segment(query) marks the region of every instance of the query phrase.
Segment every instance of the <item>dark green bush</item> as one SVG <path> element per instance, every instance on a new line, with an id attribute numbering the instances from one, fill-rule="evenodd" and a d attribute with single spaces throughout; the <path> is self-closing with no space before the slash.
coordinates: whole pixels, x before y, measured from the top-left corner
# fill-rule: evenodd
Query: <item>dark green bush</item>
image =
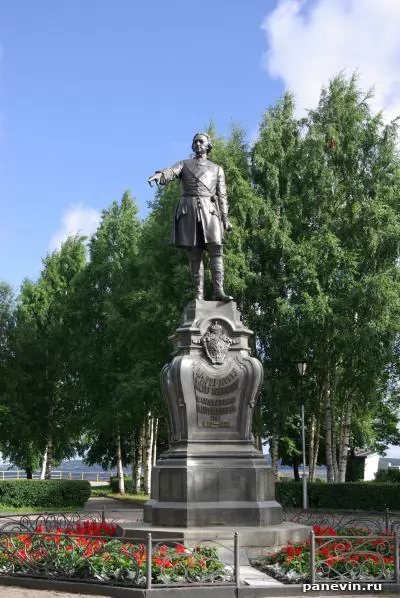
<path id="1" fill-rule="evenodd" d="M 128 477 L 124 477 L 125 489 L 126 493 L 133 493 L 133 485 L 132 478 Z M 110 480 L 111 491 L 114 493 L 118 493 L 119 491 L 118 481 L 118 477 L 111 477 Z"/>
<path id="2" fill-rule="evenodd" d="M 302 483 L 291 481 L 287 480 L 276 482 L 275 489 L 276 495 L 276 499 L 282 506 L 287 508 L 296 507 L 300 507 L 302 504 Z"/>
<path id="3" fill-rule="evenodd" d="M 365 463 L 363 458 L 357 457 L 349 456 L 347 460 L 346 475 L 346 482 L 356 482 L 364 480 L 364 475 Z"/>
<path id="4" fill-rule="evenodd" d="M 386 470 L 378 470 L 375 475 L 375 481 L 377 482 L 392 483 L 400 483 L 400 470 L 396 469 L 388 469 Z"/>
<path id="5" fill-rule="evenodd" d="M 74 506 L 83 507 L 90 496 L 91 492 L 90 483 L 87 481 L 63 480 L 7 480 L 5 481 L 0 481 L 0 504 L 18 508 L 18 507 L 27 506 L 37 508 L 58 508 Z"/>
<path id="6" fill-rule="evenodd" d="M 392 483 L 381 483 L 375 482 L 356 482 L 327 484 L 307 483 L 309 508 L 355 510 L 371 510 L 382 511 L 387 507 L 392 510 L 400 509 L 400 485 Z M 283 506 L 287 508 L 294 507 L 302 507 L 302 482 L 276 482 L 276 500 Z"/>

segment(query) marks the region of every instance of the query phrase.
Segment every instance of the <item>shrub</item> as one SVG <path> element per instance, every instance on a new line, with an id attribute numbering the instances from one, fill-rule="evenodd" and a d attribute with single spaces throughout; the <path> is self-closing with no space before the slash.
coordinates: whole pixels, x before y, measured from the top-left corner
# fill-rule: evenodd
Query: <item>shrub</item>
<path id="1" fill-rule="evenodd" d="M 4 481 L 0 481 L 0 504 L 16 508 L 25 506 L 39 508 L 54 508 L 76 506 L 83 507 L 90 496 L 91 492 L 90 483 L 87 481 L 63 480 L 8 480 Z"/>
<path id="2" fill-rule="evenodd" d="M 381 511 L 387 507 L 392 510 L 400 509 L 400 494 L 398 485 L 391 483 L 380 483 L 375 482 L 358 482 L 323 484 L 312 482 L 307 485 L 309 505 L 311 508 L 332 509 L 363 510 L 374 510 Z M 276 482 L 276 500 L 286 508 L 302 507 L 302 482 Z"/>
<path id="3" fill-rule="evenodd" d="M 276 500 L 284 507 L 290 508 L 293 507 L 298 507 L 302 506 L 302 483 L 291 481 L 286 480 L 281 482 L 276 482 L 275 486 L 276 496 Z"/>
<path id="4" fill-rule="evenodd" d="M 114 494 L 119 492 L 118 477 L 115 476 L 110 478 L 110 482 L 111 490 Z M 132 478 L 128 477 L 124 477 L 125 491 L 128 493 L 133 493 L 133 485 Z"/>
<path id="5" fill-rule="evenodd" d="M 375 481 L 377 482 L 390 483 L 400 483 L 400 470 L 396 469 L 392 469 L 390 468 L 386 470 L 378 470 L 375 475 Z"/>
<path id="6" fill-rule="evenodd" d="M 354 456 L 350 456 L 347 458 L 346 477 L 346 482 L 356 482 L 364 480 L 364 472 L 365 466 L 363 458 Z"/>

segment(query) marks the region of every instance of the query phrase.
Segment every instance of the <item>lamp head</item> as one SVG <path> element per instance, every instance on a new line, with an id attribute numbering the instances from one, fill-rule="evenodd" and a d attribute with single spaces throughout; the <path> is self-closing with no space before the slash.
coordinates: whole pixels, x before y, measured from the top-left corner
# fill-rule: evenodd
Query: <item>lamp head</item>
<path id="1" fill-rule="evenodd" d="M 307 361 L 303 360 L 296 360 L 294 363 L 297 373 L 300 377 L 303 377 L 305 375 L 307 367 Z"/>

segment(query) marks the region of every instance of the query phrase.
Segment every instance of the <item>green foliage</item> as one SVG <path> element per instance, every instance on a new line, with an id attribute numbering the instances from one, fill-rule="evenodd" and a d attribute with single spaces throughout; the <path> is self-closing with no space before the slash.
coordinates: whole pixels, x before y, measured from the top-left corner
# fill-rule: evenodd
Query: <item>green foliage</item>
<path id="1" fill-rule="evenodd" d="M 400 494 L 398 485 L 391 483 L 363 482 L 354 482 L 350 483 L 338 483 L 328 484 L 308 483 L 308 489 L 309 507 L 319 509 L 372 510 L 381 511 L 386 507 L 392 510 L 400 509 Z M 276 500 L 286 508 L 302 507 L 302 482 L 288 482 L 276 482 Z"/>
<path id="2" fill-rule="evenodd" d="M 275 483 L 275 494 L 276 500 L 285 508 L 302 507 L 302 483 L 296 481 L 283 480 L 285 481 L 279 481 Z M 308 495 L 310 493 L 311 482 L 308 485 Z"/>
<path id="3" fill-rule="evenodd" d="M 8 353 L 4 376 L 4 403 L 7 410 L 5 417 L 0 420 L 0 438 L 2 454 L 18 466 L 30 472 L 36 469 L 47 445 L 51 444 L 50 461 L 56 462 L 73 455 L 81 425 L 78 397 L 74 392 L 76 387 L 77 371 L 71 368 L 70 356 L 74 331 L 69 322 L 69 301 L 77 275 L 85 265 L 85 250 L 83 237 L 76 237 L 67 239 L 60 249 L 47 256 L 43 261 L 43 268 L 38 282 L 24 281 L 13 315 L 13 326 L 9 327 L 7 339 Z"/>
<path id="4" fill-rule="evenodd" d="M 346 482 L 355 482 L 364 480 L 364 469 L 365 461 L 362 457 L 349 456 L 347 462 L 346 478 Z"/>
<path id="5" fill-rule="evenodd" d="M 385 483 L 395 483 L 400 484 L 400 470 L 392 468 L 389 468 L 385 470 L 378 470 L 375 475 L 375 481 Z"/>
<path id="6" fill-rule="evenodd" d="M 399 276 L 398 259 L 400 173 L 396 123 L 384 124 L 381 114 L 373 115 L 355 77 L 337 76 L 322 93 L 318 107 L 301 120 L 295 119 L 293 98 L 288 94 L 266 113 L 259 130 L 259 137 L 251 152 L 251 172 L 261 205 L 251 239 L 254 255 L 250 292 L 254 307 L 249 312 L 249 325 L 256 332 L 258 352 L 265 368 L 265 382 L 261 407 L 265 433 L 270 439 L 274 434 L 290 440 L 283 445 L 291 450 L 280 454 L 287 459 L 299 449 L 297 415 L 301 401 L 305 403 L 307 414 L 313 414 L 321 429 L 328 416 L 334 424 L 325 429 L 326 457 L 332 477 L 339 473 L 330 469 L 346 464 L 348 446 L 366 446 L 379 449 L 397 434 L 388 414 L 397 412 L 398 394 L 391 392 L 398 376 L 397 367 L 390 367 L 398 361 L 396 341 L 400 327 Z M 309 366 L 302 396 L 296 387 L 293 362 L 300 357 L 308 359 Z M 365 442 L 357 443 L 363 429 Z M 342 459 L 338 466 L 334 463 L 337 454 Z"/>
<path id="7" fill-rule="evenodd" d="M 136 324 L 140 319 L 133 297 L 137 291 L 137 276 L 141 227 L 137 207 L 130 194 L 125 192 L 120 203 L 114 201 L 108 209 L 103 211 L 99 228 L 90 241 L 90 260 L 79 278 L 71 310 L 78 324 L 74 362 L 79 374 L 78 388 L 81 396 L 85 397 L 84 412 L 86 424 L 86 442 L 89 449 L 86 459 L 88 463 L 100 462 L 104 467 L 113 466 L 115 462 L 116 447 L 115 440 L 118 435 L 129 437 L 135 429 L 135 422 L 141 421 L 146 407 L 146 397 L 139 391 L 140 379 L 136 370 L 140 341 L 136 333 Z M 127 463 L 127 450 L 123 454 Z"/>
<path id="8" fill-rule="evenodd" d="M 0 481 L 0 504 L 12 507 L 29 506 L 35 508 L 52 508 L 76 506 L 83 507 L 91 494 L 90 485 L 89 481 L 62 480 L 7 480 L 5 481 Z"/>
<path id="9" fill-rule="evenodd" d="M 131 477 L 124 477 L 124 478 L 125 491 L 128 493 L 132 493 L 136 490 L 133 488 L 133 482 Z M 113 493 L 119 493 L 118 477 L 111 477 L 110 480 L 110 491 Z"/>
<path id="10" fill-rule="evenodd" d="M 8 409 L 4 402 L 6 390 L 6 386 L 7 366 L 11 357 L 11 352 L 9 340 L 10 333 L 14 325 L 14 312 L 15 308 L 13 292 L 10 286 L 6 283 L 0 281 L 0 415 L 8 412 Z"/>

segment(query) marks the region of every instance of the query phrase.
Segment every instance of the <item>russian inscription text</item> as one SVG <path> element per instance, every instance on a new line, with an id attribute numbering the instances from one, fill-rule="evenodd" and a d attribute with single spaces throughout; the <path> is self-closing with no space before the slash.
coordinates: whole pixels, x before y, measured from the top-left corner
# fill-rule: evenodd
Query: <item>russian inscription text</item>
<path id="1" fill-rule="evenodd" d="M 227 369 L 226 367 L 219 376 L 215 371 L 211 377 L 203 364 L 196 369 L 194 376 L 194 384 L 196 399 L 196 408 L 199 427 L 211 427 L 232 428 L 236 428 L 237 408 L 237 396 L 240 384 L 240 378 L 238 368 L 233 365 Z"/>

